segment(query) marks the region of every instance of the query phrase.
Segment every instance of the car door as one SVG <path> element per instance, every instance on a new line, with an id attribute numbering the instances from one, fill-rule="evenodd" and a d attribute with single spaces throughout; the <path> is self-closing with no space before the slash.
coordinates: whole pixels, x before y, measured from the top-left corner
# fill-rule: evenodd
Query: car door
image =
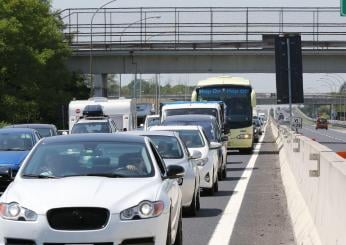
<path id="1" fill-rule="evenodd" d="M 166 178 L 167 170 L 164 161 L 159 154 L 154 144 L 150 143 L 150 146 L 160 170 L 162 176 L 163 182 L 163 188 L 166 192 L 171 202 L 171 212 L 170 216 L 171 220 L 171 225 L 172 239 L 174 238 L 177 231 L 179 222 L 181 206 L 182 195 L 177 180 L 171 179 Z"/>
<path id="2" fill-rule="evenodd" d="M 182 149 L 184 154 L 185 161 L 187 161 L 190 169 L 192 169 L 193 172 L 195 177 L 195 182 L 199 187 L 199 170 L 196 159 L 191 159 L 189 150 L 188 149 L 183 141 L 178 137 L 176 138 L 178 138 Z"/>
<path id="3" fill-rule="evenodd" d="M 215 178 L 217 178 L 219 163 L 219 149 L 211 149 L 210 146 L 210 142 L 207 137 L 206 134 L 202 128 L 202 134 L 205 142 L 208 147 L 208 159 L 210 159 L 211 160 L 213 164 L 214 172 L 213 180 L 215 181 Z"/>

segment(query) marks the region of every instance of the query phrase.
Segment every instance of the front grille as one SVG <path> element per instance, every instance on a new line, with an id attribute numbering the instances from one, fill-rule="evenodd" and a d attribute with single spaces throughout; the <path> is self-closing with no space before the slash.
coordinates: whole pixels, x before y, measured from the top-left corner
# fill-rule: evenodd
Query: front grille
<path id="1" fill-rule="evenodd" d="M 35 245 L 35 241 L 22 239 L 18 239 L 8 238 L 5 243 L 7 245 Z"/>
<path id="2" fill-rule="evenodd" d="M 154 243 L 154 238 L 150 237 L 151 238 L 143 238 L 129 239 L 125 240 L 120 244 L 123 245 L 153 245 Z"/>
<path id="3" fill-rule="evenodd" d="M 109 217 L 109 210 L 102 208 L 83 208 L 77 207 L 75 208 L 62 208 L 52 209 L 48 211 L 47 216 L 48 222 L 51 227 L 56 230 L 96 230 L 104 228 L 107 224 Z"/>

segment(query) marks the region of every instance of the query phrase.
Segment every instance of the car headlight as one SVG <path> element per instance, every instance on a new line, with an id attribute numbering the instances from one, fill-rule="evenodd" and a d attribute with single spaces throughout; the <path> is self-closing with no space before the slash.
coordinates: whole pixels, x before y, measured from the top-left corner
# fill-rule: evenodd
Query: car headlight
<path id="1" fill-rule="evenodd" d="M 208 162 L 209 158 L 208 160 L 208 157 L 204 158 L 198 159 L 198 166 L 205 166 Z"/>
<path id="2" fill-rule="evenodd" d="M 129 208 L 125 210 L 120 213 L 120 219 L 123 220 L 128 220 L 145 219 L 150 218 L 157 217 L 161 215 L 164 209 L 164 204 L 162 201 L 152 202 L 148 201 L 144 201 L 142 202 L 136 206 Z"/>
<path id="3" fill-rule="evenodd" d="M 36 221 L 37 219 L 37 214 L 33 211 L 26 208 L 20 206 L 18 203 L 13 202 L 8 204 L 6 203 L 0 203 L 0 217 L 4 219 L 16 221 Z"/>
<path id="4" fill-rule="evenodd" d="M 250 134 L 241 134 L 237 136 L 237 139 L 251 139 L 252 135 Z"/>

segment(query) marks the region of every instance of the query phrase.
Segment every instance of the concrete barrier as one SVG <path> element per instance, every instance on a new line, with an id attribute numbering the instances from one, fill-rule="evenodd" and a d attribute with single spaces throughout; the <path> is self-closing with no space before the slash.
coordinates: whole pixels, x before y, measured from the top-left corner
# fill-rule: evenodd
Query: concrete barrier
<path id="1" fill-rule="evenodd" d="M 271 126 L 274 136 L 277 136 L 277 143 L 280 150 L 280 156 L 281 172 L 287 197 L 288 207 L 294 228 L 295 236 L 298 245 L 342 245 L 346 244 L 346 233 L 344 230 L 346 226 L 346 197 L 345 193 L 346 181 L 346 161 L 326 147 L 308 138 L 290 131 L 287 127 L 278 127 L 271 119 Z"/>

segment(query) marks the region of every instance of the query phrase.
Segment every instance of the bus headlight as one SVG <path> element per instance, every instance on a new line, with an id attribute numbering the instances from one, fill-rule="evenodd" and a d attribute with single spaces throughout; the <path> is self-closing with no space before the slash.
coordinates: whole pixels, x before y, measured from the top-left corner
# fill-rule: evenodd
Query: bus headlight
<path id="1" fill-rule="evenodd" d="M 250 134 L 241 134 L 237 136 L 237 139 L 251 139 L 252 137 L 252 135 Z"/>

